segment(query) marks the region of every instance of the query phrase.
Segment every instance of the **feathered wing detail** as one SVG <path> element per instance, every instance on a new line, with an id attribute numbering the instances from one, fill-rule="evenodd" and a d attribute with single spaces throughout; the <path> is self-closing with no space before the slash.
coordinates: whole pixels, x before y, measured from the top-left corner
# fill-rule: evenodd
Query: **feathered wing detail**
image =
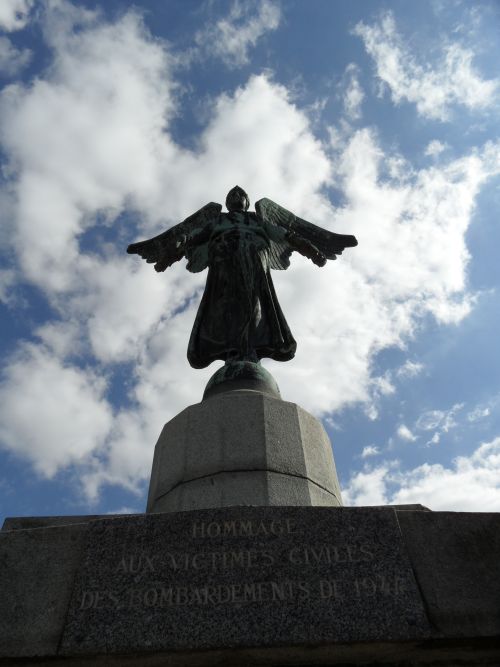
<path id="1" fill-rule="evenodd" d="M 346 235 L 330 232 L 299 217 L 267 198 L 263 198 L 255 203 L 256 212 L 264 221 L 278 226 L 288 231 L 291 235 L 295 235 L 304 239 L 314 246 L 326 259 L 334 259 L 347 247 L 353 247 L 357 245 L 357 239 L 351 235 Z M 288 267 L 290 253 L 296 248 L 288 246 L 287 265 Z M 273 268 L 287 268 L 282 266 Z"/>
<path id="2" fill-rule="evenodd" d="M 269 254 L 269 268 L 276 270 L 286 270 L 290 265 L 290 257 L 294 249 L 287 241 L 278 241 L 271 239 Z"/>
<path id="3" fill-rule="evenodd" d="M 184 256 L 188 259 L 187 269 L 193 272 L 202 271 L 208 264 L 208 255 L 206 247 L 205 235 L 208 241 L 210 223 L 216 220 L 222 209 L 220 204 L 212 202 L 203 207 L 180 223 L 159 235 L 151 239 L 131 244 L 127 249 L 128 254 L 138 254 L 149 263 L 155 263 L 155 270 L 159 272 L 163 271 Z"/>

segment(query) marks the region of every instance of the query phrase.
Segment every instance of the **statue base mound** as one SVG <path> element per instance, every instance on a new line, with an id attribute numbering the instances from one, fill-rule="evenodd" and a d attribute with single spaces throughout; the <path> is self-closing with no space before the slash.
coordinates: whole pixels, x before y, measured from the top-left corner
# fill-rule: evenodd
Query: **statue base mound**
<path id="1" fill-rule="evenodd" d="M 277 398 L 281 397 L 277 383 L 273 377 L 259 362 L 243 361 L 233 361 L 227 363 L 223 366 L 212 376 L 207 384 L 203 397 L 205 399 L 218 394 L 236 390 L 249 390 L 258 391 Z"/>

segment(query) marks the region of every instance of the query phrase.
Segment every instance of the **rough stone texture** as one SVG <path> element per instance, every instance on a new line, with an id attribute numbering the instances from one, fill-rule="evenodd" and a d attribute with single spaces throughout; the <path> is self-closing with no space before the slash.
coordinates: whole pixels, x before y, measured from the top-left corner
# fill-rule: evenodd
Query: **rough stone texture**
<path id="1" fill-rule="evenodd" d="M 232 391 L 212 397 L 185 410 L 165 425 L 156 446 L 147 507 L 147 512 L 163 512 L 243 505 L 325 505 L 336 506 L 341 504 L 341 496 L 329 439 L 320 422 L 296 405 L 257 392 L 247 391 Z"/>
<path id="2" fill-rule="evenodd" d="M 50 655 L 56 653 L 63 627 L 75 571 L 81 556 L 86 524 L 0 532 L 0 654 L 5 656 Z"/>
<path id="3" fill-rule="evenodd" d="M 2 527 L 2 531 L 22 530 L 61 526 L 76 524 L 86 524 L 93 520 L 102 519 L 104 515 L 59 515 L 61 516 L 21 517 L 9 517 L 5 519 Z M 126 516 L 122 514 L 110 514 L 105 516 L 110 518 Z"/>
<path id="4" fill-rule="evenodd" d="M 0 659 L 2 667 L 103 667 L 282 667 L 286 666 L 303 667 L 323 666 L 354 667 L 499 667 L 499 642 L 478 639 L 473 641 L 460 640 L 441 642 L 386 642 L 346 644 L 323 646 L 304 645 L 300 646 L 245 649 L 232 648 L 207 651 L 157 652 L 118 654 L 95 654 L 42 659 Z"/>
<path id="5" fill-rule="evenodd" d="M 431 636 L 427 619 L 405 550 L 394 511 L 382 509 L 241 507 L 97 521 L 89 525 L 89 537 L 70 603 L 61 649 L 63 654 L 144 650 L 173 650 L 279 646 L 370 641 L 407 641 Z"/>
<path id="6" fill-rule="evenodd" d="M 419 512 L 400 512 L 398 517 L 417 579 L 425 595 L 429 616 L 438 631 L 446 636 L 464 637 L 489 636 L 500 637 L 500 514 L 487 513 Z"/>
<path id="7" fill-rule="evenodd" d="M 133 515 L 117 517 L 28 517 L 7 519 L 0 535 L 0 666 L 67 665 L 73 667 L 158 667 L 316 665 L 364 665 L 394 667 L 500 665 L 499 514 L 432 513 L 419 504 L 384 508 L 236 508 L 158 515 Z M 169 605 L 162 617 L 156 605 L 148 606 L 135 591 L 172 581 L 178 589 L 188 580 L 213 585 L 244 586 L 230 591 L 231 597 L 243 595 L 247 583 L 247 600 L 195 605 Z M 407 624 L 414 600 L 422 611 L 414 581 L 403 597 L 376 589 L 373 596 L 370 581 L 380 575 L 386 577 L 411 561 L 430 624 Z M 207 528 L 213 518 L 230 522 L 234 516 L 252 518 L 253 534 L 209 538 Z M 75 639 L 90 628 L 106 648 L 93 647 L 69 656 L 67 646 L 61 651 L 61 638 L 71 595 L 72 599 L 66 636 Z M 138 603 L 122 631 L 109 592 L 133 582 L 126 592 Z M 153 648 L 150 637 L 167 637 L 183 624 L 178 641 L 182 642 L 191 631 L 193 643 L 190 649 Z M 321 589 L 313 581 L 328 580 L 342 579 L 337 591 L 343 599 L 312 599 Z M 120 653 L 111 650 L 134 622 L 134 648 Z M 360 545 L 366 538 L 376 558 L 358 562 L 362 550 L 346 551 L 346 544 Z M 248 583 L 274 581 L 278 586 L 261 585 L 262 602 L 248 598 Z M 178 569 L 158 567 L 160 559 L 147 560 L 156 554 L 172 563 L 166 553 L 176 554 Z M 346 594 L 356 572 L 362 585 L 360 598 Z M 211 632 L 225 636 L 218 647 L 203 649 Z M 128 555 L 135 559 L 110 571 L 110 559 Z M 287 532 L 283 517 L 300 518 L 291 528 L 305 527 L 304 532 Z M 84 582 L 101 587 L 86 590 L 85 609 L 77 609 Z M 303 589 L 292 582 L 309 583 L 309 598 L 291 600 Z M 183 568 L 178 553 L 201 554 Z M 193 522 L 199 527 L 205 521 L 205 536 L 192 537 Z M 261 631 L 263 639 L 254 646 L 243 644 Z M 317 548 L 326 542 L 330 549 L 330 563 L 325 562 L 326 551 Z M 263 549 L 277 559 L 269 565 Z M 215 595 L 224 595 L 225 588 L 218 588 Z M 222 559 L 221 550 L 233 554 Z M 293 643 L 285 639 L 288 631 L 292 636 Z M 245 533 L 243 522 L 237 532 Z M 84 623 L 77 621 L 80 610 Z"/>
<path id="8" fill-rule="evenodd" d="M 225 472 L 194 480 L 187 484 L 180 484 L 156 502 L 153 512 L 171 512 L 193 510 L 200 507 L 235 506 L 243 505 L 256 506 L 264 503 L 269 506 L 276 505 L 306 506 L 310 505 L 321 506 L 331 506 L 333 495 L 305 478 L 292 478 L 288 475 L 261 471 L 246 471 L 244 472 Z"/>

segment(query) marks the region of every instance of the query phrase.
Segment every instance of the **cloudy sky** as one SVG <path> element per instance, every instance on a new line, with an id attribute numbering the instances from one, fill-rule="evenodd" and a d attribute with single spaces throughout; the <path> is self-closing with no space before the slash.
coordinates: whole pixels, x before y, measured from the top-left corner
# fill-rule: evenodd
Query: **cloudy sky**
<path id="1" fill-rule="evenodd" d="M 254 201 L 267 196 L 299 215 L 336 232 L 356 234 L 360 245 L 321 269 L 295 253 L 289 271 L 273 272 L 278 296 L 298 344 L 297 357 L 289 363 L 263 362 L 279 382 L 283 398 L 298 403 L 322 419 L 331 437 L 346 505 L 421 503 L 435 510 L 500 511 L 500 415 L 499 296 L 500 121 L 500 5 L 494 1 L 429 0 L 416 3 L 372 0 L 139 0 L 134 4 L 120 0 L 0 0 L 1 269 L 0 274 L 2 369 L 0 388 L 0 512 L 2 516 L 144 511 L 153 449 L 164 422 L 199 399 L 217 364 L 198 372 L 189 367 L 185 351 L 206 275 L 187 273 L 184 260 L 162 274 L 124 251 L 128 243 L 158 234 L 210 201 L 223 202 L 229 188 L 239 183 Z"/>

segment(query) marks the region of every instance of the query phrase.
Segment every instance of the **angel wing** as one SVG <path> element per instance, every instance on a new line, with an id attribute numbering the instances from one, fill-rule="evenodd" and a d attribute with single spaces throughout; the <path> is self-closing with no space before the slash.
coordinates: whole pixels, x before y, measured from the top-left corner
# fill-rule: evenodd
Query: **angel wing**
<path id="1" fill-rule="evenodd" d="M 262 198 L 254 204 L 258 216 L 267 222 L 285 229 L 292 235 L 306 240 L 328 259 L 335 259 L 347 247 L 353 247 L 357 245 L 355 236 L 332 233 L 299 217 L 267 198 Z M 289 262 L 288 258 L 293 250 L 293 246 L 287 250 L 283 247 L 286 252 L 286 265 L 278 268 L 286 268 Z M 283 259 L 285 259 L 285 253 L 282 253 Z"/>
<path id="2" fill-rule="evenodd" d="M 155 271 L 162 272 L 185 255 L 188 259 L 187 269 L 193 272 L 200 272 L 207 266 L 208 258 L 204 236 L 209 236 L 207 227 L 216 220 L 222 209 L 220 204 L 212 202 L 203 207 L 180 223 L 152 239 L 130 244 L 127 249 L 128 254 L 138 254 L 149 263 L 155 263 Z"/>

